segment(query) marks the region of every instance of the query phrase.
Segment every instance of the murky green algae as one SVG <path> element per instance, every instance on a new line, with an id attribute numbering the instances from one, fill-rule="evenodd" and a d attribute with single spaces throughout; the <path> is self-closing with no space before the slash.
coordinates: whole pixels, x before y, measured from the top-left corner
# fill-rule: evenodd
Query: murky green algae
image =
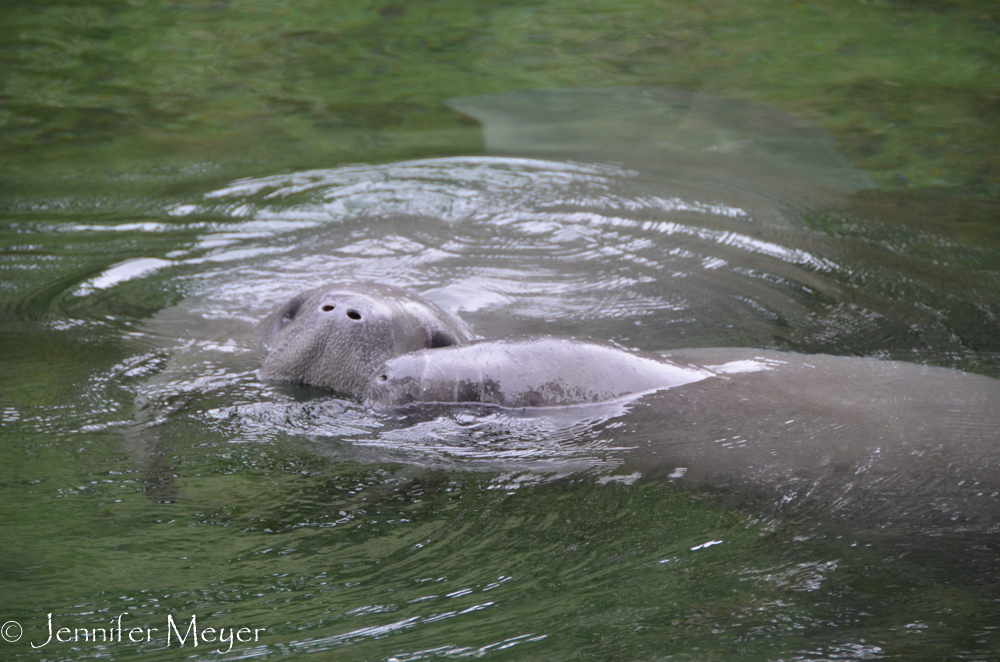
<path id="1" fill-rule="evenodd" d="M 80 189 L 118 173 L 125 187 L 153 186 L 159 191 L 191 181 L 190 168 L 202 178 L 217 169 L 220 182 L 236 176 L 429 154 L 473 153 L 479 147 L 477 127 L 441 104 L 450 97 L 535 88 L 656 85 L 764 102 L 804 116 L 833 131 L 850 160 L 888 188 L 958 189 L 965 195 L 995 195 L 1000 175 L 1000 18 L 992 2 L 731 2 L 417 2 L 132 2 L 7 3 L 0 31 L 1 95 L 0 142 L 6 194 Z"/>

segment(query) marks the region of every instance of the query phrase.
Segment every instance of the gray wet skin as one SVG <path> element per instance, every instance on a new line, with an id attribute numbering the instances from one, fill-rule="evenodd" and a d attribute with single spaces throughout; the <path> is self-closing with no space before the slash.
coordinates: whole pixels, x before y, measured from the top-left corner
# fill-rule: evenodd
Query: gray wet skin
<path id="1" fill-rule="evenodd" d="M 570 425 L 589 420 L 594 427 L 617 418 L 607 459 L 617 462 L 616 472 L 629 477 L 659 478 L 712 489 L 728 485 L 739 497 L 757 497 L 883 528 L 899 526 L 925 532 L 953 530 L 994 531 L 1000 515 L 1000 380 L 950 369 L 890 361 L 733 348 L 686 349 L 656 354 L 627 349 L 612 342 L 541 336 L 474 341 L 468 326 L 415 294 L 385 285 L 346 284 L 303 293 L 259 324 L 261 338 L 272 349 L 262 372 L 265 377 L 328 387 L 360 397 L 373 411 L 439 414 L 439 407 L 503 408 L 515 416 L 539 414 Z"/>
<path id="2" fill-rule="evenodd" d="M 700 368 L 671 362 L 658 355 L 630 350 L 611 342 L 542 336 L 479 342 L 449 351 L 430 350 L 401 355 L 389 360 L 376 371 L 363 393 L 365 404 L 374 410 L 387 410 L 421 403 L 446 404 L 477 403 L 509 408 L 554 407 L 607 402 L 638 394 L 699 381 L 715 374 Z"/>
<path id="3" fill-rule="evenodd" d="M 1000 517 L 1000 380 L 950 369 L 890 361 L 733 348 L 681 349 L 661 355 L 629 351 L 609 343 L 561 338 L 529 337 L 417 352 L 392 358 L 377 370 L 365 391 L 365 404 L 385 413 L 439 414 L 441 406 L 469 410 L 499 407 L 516 417 L 540 414 L 567 422 L 616 420 L 610 438 L 620 450 L 607 452 L 620 463 L 614 472 L 626 477 L 678 481 L 684 486 L 714 490 L 722 486 L 741 503 L 748 499 L 794 508 L 884 530 L 937 531 L 997 531 Z"/>
<path id="4" fill-rule="evenodd" d="M 979 418 L 1000 443 L 1000 416 L 992 413 L 1000 404 L 1000 381 L 955 370 L 892 361 L 735 348 L 686 349 L 659 354 L 624 348 L 610 341 L 537 336 L 475 342 L 464 346 L 409 353 L 389 359 L 375 371 L 364 390 L 364 404 L 379 412 L 425 404 L 483 404 L 511 409 L 584 405 L 634 398 L 657 391 L 675 391 L 682 401 L 691 393 L 718 393 L 719 404 L 733 399 L 732 408 L 746 408 L 759 401 L 763 410 L 776 408 L 773 403 L 765 405 L 767 389 L 779 389 L 789 408 L 803 413 L 816 410 L 839 411 L 843 421 L 850 422 L 867 411 L 890 422 L 885 426 L 907 430 L 938 427 L 920 414 L 943 409 Z M 713 404 L 705 415 L 719 411 Z"/>
<path id="5" fill-rule="evenodd" d="M 339 283 L 300 293 L 258 324 L 258 337 L 268 353 L 259 374 L 264 379 L 306 384 L 350 394 L 360 394 L 378 366 L 392 357 L 414 351 L 462 344 L 472 340 L 473 334 L 467 324 L 416 293 L 396 286 L 368 283 Z"/>

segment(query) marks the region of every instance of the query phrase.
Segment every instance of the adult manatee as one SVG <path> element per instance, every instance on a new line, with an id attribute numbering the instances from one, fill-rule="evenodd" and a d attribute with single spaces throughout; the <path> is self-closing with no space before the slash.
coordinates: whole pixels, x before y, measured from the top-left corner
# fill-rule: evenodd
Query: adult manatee
<path id="1" fill-rule="evenodd" d="M 339 283 L 302 292 L 294 297 L 258 324 L 259 339 L 268 352 L 260 372 L 264 379 L 300 383 L 356 394 L 362 391 L 370 376 L 381 363 L 394 356 L 423 349 L 458 345 L 473 339 L 471 329 L 461 320 L 414 292 L 395 286 L 371 283 Z"/>

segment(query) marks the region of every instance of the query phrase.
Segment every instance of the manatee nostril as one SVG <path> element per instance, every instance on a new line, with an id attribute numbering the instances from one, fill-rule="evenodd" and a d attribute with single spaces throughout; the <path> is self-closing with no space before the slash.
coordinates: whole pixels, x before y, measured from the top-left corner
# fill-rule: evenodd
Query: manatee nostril
<path id="1" fill-rule="evenodd" d="M 354 310 L 348 310 L 347 312 L 347 316 L 351 319 L 355 320 L 359 320 L 362 318 L 361 317 L 360 313 Z"/>
<path id="2" fill-rule="evenodd" d="M 321 310 L 325 312 L 329 312 L 335 309 L 335 305 L 331 304 L 326 304 L 321 307 Z"/>
<path id="3" fill-rule="evenodd" d="M 439 348 L 457 345 L 457 339 L 446 332 L 439 330 L 437 330 L 432 333 L 430 341 L 430 348 Z"/>
<path id="4" fill-rule="evenodd" d="M 381 375 L 379 375 L 378 379 L 379 381 L 384 382 L 388 380 L 388 379 L 387 375 L 383 374 Z"/>

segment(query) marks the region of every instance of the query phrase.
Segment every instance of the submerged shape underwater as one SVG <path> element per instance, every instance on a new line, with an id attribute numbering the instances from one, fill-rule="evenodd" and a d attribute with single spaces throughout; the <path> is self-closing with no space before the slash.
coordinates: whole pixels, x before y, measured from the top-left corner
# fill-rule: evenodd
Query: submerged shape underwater
<path id="1" fill-rule="evenodd" d="M 873 184 L 836 152 L 830 134 L 767 106 L 659 88 L 519 92 L 451 100 L 448 105 L 482 123 L 488 154 L 337 167 L 238 180 L 190 200 L 172 203 L 141 223 L 97 224 L 82 218 L 23 232 L 60 234 L 83 250 L 109 232 L 145 238 L 152 254 L 138 254 L 63 286 L 50 327 L 125 347 L 116 363 L 88 374 L 85 393 L 42 414 L 4 413 L 58 454 L 84 444 L 105 444 L 107 457 L 87 467 L 95 481 L 50 497 L 59 510 L 90 499 L 115 532 L 105 561 L 99 545 L 82 547 L 89 564 L 131 567 L 108 588 L 79 589 L 60 609 L 91 628 L 122 608 L 152 623 L 165 608 L 269 629 L 248 657 L 333 650 L 337 659 L 423 659 L 514 654 L 534 658 L 614 657 L 626 647 L 634 659 L 879 659 L 909 654 L 920 631 L 936 628 L 935 643 L 978 659 L 997 648 L 1000 587 L 1000 283 L 993 250 L 887 225 L 846 212 L 846 197 Z M 377 283 L 409 321 L 389 329 L 370 327 L 351 343 L 394 344 L 396 355 L 363 356 L 361 371 L 431 374 L 404 361 L 441 360 L 449 377 L 479 384 L 505 358 L 504 338 L 526 337 L 506 371 L 534 389 L 531 361 L 552 337 L 596 338 L 586 352 L 605 352 L 629 380 L 564 353 L 544 366 L 566 379 L 546 400 L 479 401 L 482 406 L 372 411 L 376 388 L 283 371 L 270 354 L 341 357 L 340 341 L 287 340 L 303 302 L 366 321 L 378 310 L 359 298 L 328 303 L 313 288 L 344 282 Z M 69 590 L 55 574 L 17 595 L 21 609 L 50 589 Z M 168 654 L 152 643 L 106 649 L 110 659 Z M 441 313 L 426 334 L 419 301 L 394 287 L 415 291 Z M 494 341 L 491 355 L 472 355 L 474 333 Z M 139 304 L 152 292 L 172 292 L 172 305 Z M 31 574 L 32 561 L 21 557 L 14 573 Z M 257 344 L 262 319 L 268 347 Z M 44 562 L 74 569 L 61 557 Z"/>

